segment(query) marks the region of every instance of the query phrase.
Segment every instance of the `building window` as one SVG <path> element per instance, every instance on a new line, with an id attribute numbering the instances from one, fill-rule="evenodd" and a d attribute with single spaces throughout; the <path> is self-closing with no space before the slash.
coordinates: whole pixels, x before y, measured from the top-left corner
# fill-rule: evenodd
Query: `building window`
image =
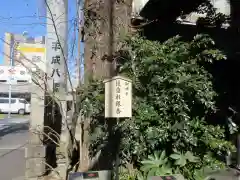
<path id="1" fill-rule="evenodd" d="M 24 104 L 28 104 L 29 103 L 25 100 L 20 99 L 19 102 Z"/>
<path id="2" fill-rule="evenodd" d="M 27 83 L 29 81 L 25 80 L 17 80 L 17 83 Z"/>
<path id="3" fill-rule="evenodd" d="M 9 103 L 9 100 L 7 99 L 0 99 L 0 103 L 4 104 L 5 103 Z"/>
<path id="4" fill-rule="evenodd" d="M 16 103 L 16 99 L 11 99 L 11 104 L 12 104 Z"/>

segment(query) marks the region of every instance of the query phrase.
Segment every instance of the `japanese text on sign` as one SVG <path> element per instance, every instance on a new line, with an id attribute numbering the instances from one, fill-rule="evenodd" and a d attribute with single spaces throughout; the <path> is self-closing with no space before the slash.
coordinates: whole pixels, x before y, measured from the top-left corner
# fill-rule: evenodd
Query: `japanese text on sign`
<path id="1" fill-rule="evenodd" d="M 131 81 L 125 78 L 119 77 L 121 76 L 117 76 L 105 81 L 105 117 L 113 117 L 117 118 L 124 117 L 131 117 L 132 115 L 132 105 L 131 86 Z"/>
<path id="2" fill-rule="evenodd" d="M 121 113 L 121 108 L 120 110 L 121 104 L 121 93 L 120 95 L 121 91 L 121 88 L 120 90 L 121 86 L 121 81 L 120 80 L 116 80 L 116 113 L 119 114 Z"/>
<path id="3" fill-rule="evenodd" d="M 40 62 L 41 60 L 41 56 L 33 56 L 32 58 L 32 62 Z"/>
<path id="4" fill-rule="evenodd" d="M 56 51 L 60 49 L 60 43 L 58 42 L 52 42 L 52 49 L 54 49 Z"/>
<path id="5" fill-rule="evenodd" d="M 55 83 L 54 82 L 53 87 L 54 92 L 59 92 L 60 87 L 60 83 Z"/>
<path id="6" fill-rule="evenodd" d="M 67 4 L 67 0 L 46 0 L 49 6 L 46 12 L 46 22 L 47 20 L 46 27 L 47 32 L 46 35 L 46 52 L 47 66 L 46 66 L 48 78 L 47 81 L 49 88 L 49 90 L 54 92 L 58 91 L 60 92 L 55 95 L 59 98 L 64 101 L 68 95 L 67 94 L 69 81 L 70 81 L 69 77 L 67 60 L 68 58 L 68 43 L 69 45 L 68 38 L 68 23 L 62 23 L 68 21 Z M 54 24 L 52 23 L 52 19 L 54 19 Z M 57 25 L 57 30 L 56 28 Z"/>
<path id="7" fill-rule="evenodd" d="M 60 56 L 56 56 L 52 57 L 51 65 L 52 64 L 59 64 L 60 66 Z"/>
<path id="8" fill-rule="evenodd" d="M 54 80 L 53 86 L 53 90 L 56 92 L 59 92 L 60 87 L 60 83 L 58 81 L 60 77 L 61 79 L 61 73 L 59 68 L 61 65 L 61 60 L 60 51 L 59 51 L 61 48 L 60 44 L 57 40 L 56 42 L 52 42 L 51 47 L 53 51 L 53 56 L 51 57 L 51 61 L 52 69 L 51 76 Z"/>

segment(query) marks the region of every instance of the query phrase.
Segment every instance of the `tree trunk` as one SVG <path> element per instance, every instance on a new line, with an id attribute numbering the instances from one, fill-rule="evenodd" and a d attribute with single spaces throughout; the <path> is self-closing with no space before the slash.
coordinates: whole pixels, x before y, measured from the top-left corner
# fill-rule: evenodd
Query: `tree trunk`
<path id="1" fill-rule="evenodd" d="M 119 50 L 121 46 L 120 42 L 123 38 L 130 31 L 131 7 L 132 0 L 94 0 L 86 0 L 85 3 L 85 51 L 84 55 L 85 65 L 85 82 L 87 82 L 88 78 L 91 77 L 105 78 L 114 75 L 115 68 L 114 61 L 112 58 L 112 53 Z"/>
<path id="2" fill-rule="evenodd" d="M 84 54 L 85 66 L 85 73 L 84 71 L 85 82 L 83 83 L 87 84 L 89 78 L 103 78 L 110 77 L 116 75 L 116 66 L 112 56 L 114 52 L 118 51 L 121 47 L 121 42 L 128 33 L 130 29 L 131 9 L 132 0 L 85 0 L 85 26 L 84 30 L 85 38 L 85 50 Z M 84 156 L 81 161 L 80 170 L 89 170 L 93 164 L 89 157 L 89 134 L 88 128 L 92 119 L 88 118 L 84 120 L 84 124 L 82 129 L 83 133 L 83 139 L 82 146 L 80 152 L 80 156 Z M 88 167 L 87 167 L 83 164 L 88 164 Z"/>
<path id="3" fill-rule="evenodd" d="M 82 142 L 79 143 L 81 143 L 80 148 L 80 158 L 81 156 L 79 170 L 80 171 L 85 172 L 83 171 L 88 171 L 90 167 L 89 167 L 91 160 L 89 156 L 89 130 L 88 130 L 90 126 L 91 120 L 90 118 L 86 118 L 83 120 L 85 120 L 81 128 L 81 136 Z"/>

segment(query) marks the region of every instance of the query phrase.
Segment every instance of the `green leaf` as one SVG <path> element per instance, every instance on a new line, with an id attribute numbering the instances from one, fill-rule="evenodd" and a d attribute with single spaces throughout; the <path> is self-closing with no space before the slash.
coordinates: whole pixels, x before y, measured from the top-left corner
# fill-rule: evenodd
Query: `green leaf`
<path id="1" fill-rule="evenodd" d="M 140 169 L 142 170 L 140 171 L 146 172 L 146 173 L 150 171 L 151 169 L 157 167 L 154 165 L 143 165 Z"/>
<path id="2" fill-rule="evenodd" d="M 175 164 L 180 166 L 181 167 L 185 166 L 186 164 L 186 159 L 184 158 L 180 158 L 176 160 Z"/>
<path id="3" fill-rule="evenodd" d="M 164 42 L 160 42 L 148 40 L 139 36 L 129 37 L 127 41 L 123 43 L 123 53 L 116 52 L 116 59 L 119 59 L 120 73 L 125 75 L 132 80 L 132 85 L 133 117 L 130 119 L 126 119 L 115 126 L 112 131 L 113 136 L 122 133 L 122 139 L 120 139 L 121 158 L 122 164 L 127 164 L 133 160 L 132 164 L 137 164 L 142 161 L 142 165 L 139 169 L 144 171 L 144 176 L 155 171 L 159 173 L 167 173 L 166 164 L 171 163 L 168 168 L 173 168 L 174 172 L 183 173 L 186 177 L 186 179 L 193 180 L 193 172 L 204 167 L 217 168 L 223 168 L 224 164 L 216 160 L 214 155 L 210 152 L 221 154 L 230 150 L 234 150 L 234 146 L 229 142 L 224 139 L 226 139 L 223 127 L 213 126 L 208 123 L 206 117 L 210 114 L 216 114 L 216 99 L 222 100 L 215 88 L 215 73 L 211 74 L 209 67 L 214 70 L 216 61 L 223 61 L 225 58 L 225 54 L 215 46 L 209 35 L 199 34 L 194 39 L 187 41 L 183 40 L 180 36 L 170 38 Z M 104 85 L 101 80 L 101 83 L 92 82 L 84 84 L 87 88 L 80 87 L 78 104 L 79 108 L 77 115 L 82 108 L 85 116 L 91 118 L 91 123 L 90 127 L 92 135 L 90 151 L 93 155 L 106 144 L 109 138 L 109 128 L 103 117 L 104 113 Z M 96 127 L 101 127 L 101 131 L 93 131 Z M 171 161 L 168 161 L 168 153 L 174 152 L 170 155 Z"/>
<path id="4" fill-rule="evenodd" d="M 137 175 L 137 180 L 146 180 L 146 177 L 145 179 L 143 174 L 139 172 Z"/>
<path id="5" fill-rule="evenodd" d="M 159 157 L 159 152 L 155 151 L 154 154 L 153 160 L 159 160 L 160 159 L 161 160 L 163 158 Z"/>
<path id="6" fill-rule="evenodd" d="M 165 175 L 172 174 L 172 168 L 165 166 L 163 166 L 160 168 L 163 174 L 161 175 Z"/>
<path id="7" fill-rule="evenodd" d="M 163 151 L 162 152 L 160 156 L 161 161 L 162 160 L 166 157 L 166 153 L 165 150 Z"/>
<path id="8" fill-rule="evenodd" d="M 154 161 L 156 159 L 153 159 L 149 160 L 145 160 L 140 162 L 143 164 L 148 164 L 146 165 L 151 164 L 155 164 Z"/>
<path id="9" fill-rule="evenodd" d="M 171 154 L 170 157 L 175 160 L 182 158 L 181 157 L 181 155 L 177 154 Z"/>
<path id="10" fill-rule="evenodd" d="M 159 168 L 155 168 L 157 167 L 150 169 L 147 176 L 150 177 L 155 176 L 157 171 L 158 171 Z"/>
<path id="11" fill-rule="evenodd" d="M 187 151 L 185 154 L 186 159 L 190 162 L 197 162 L 198 158 L 197 160 L 197 156 L 196 158 L 190 151 Z"/>

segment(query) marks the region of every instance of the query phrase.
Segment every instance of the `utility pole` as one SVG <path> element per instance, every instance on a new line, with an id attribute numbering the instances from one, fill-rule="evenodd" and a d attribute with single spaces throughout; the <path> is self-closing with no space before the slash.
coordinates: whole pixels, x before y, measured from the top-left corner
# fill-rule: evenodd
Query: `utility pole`
<path id="1" fill-rule="evenodd" d="M 9 84 L 9 94 L 8 92 L 9 96 L 9 107 L 8 114 L 8 118 L 11 118 L 11 106 L 12 90 L 12 80 L 13 72 L 11 71 L 15 71 L 13 70 L 14 66 L 14 55 L 16 42 L 14 42 L 12 47 L 11 48 L 10 67 L 11 73 L 10 71 L 11 75 L 10 73 Z"/>

